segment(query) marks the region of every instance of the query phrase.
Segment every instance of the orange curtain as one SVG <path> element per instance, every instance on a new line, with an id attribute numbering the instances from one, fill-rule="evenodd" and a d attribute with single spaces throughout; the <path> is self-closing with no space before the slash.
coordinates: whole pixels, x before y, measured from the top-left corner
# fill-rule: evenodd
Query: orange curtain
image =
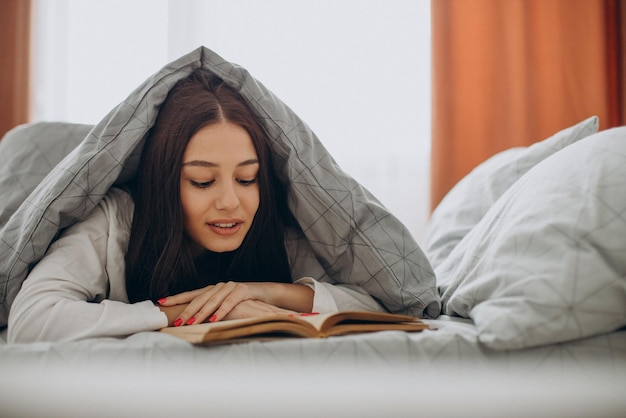
<path id="1" fill-rule="evenodd" d="M 624 124 L 623 88 L 624 38 L 621 22 L 625 10 L 621 0 L 432 0 L 433 83 L 433 106 L 431 184 L 431 208 L 435 207 L 454 184 L 481 162 L 497 152 L 510 147 L 531 144 L 592 115 L 599 115 L 601 129 Z"/>
<path id="2" fill-rule="evenodd" d="M 0 138 L 13 127 L 29 120 L 30 72 L 30 38 L 31 4 L 30 0 L 0 0 Z"/>

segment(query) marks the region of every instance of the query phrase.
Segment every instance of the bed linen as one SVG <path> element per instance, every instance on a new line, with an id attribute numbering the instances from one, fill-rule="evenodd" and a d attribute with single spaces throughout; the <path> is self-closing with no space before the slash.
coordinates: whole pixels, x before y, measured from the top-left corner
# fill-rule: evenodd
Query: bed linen
<path id="1" fill-rule="evenodd" d="M 425 320 L 433 329 L 415 333 L 390 331 L 319 339 L 288 338 L 270 341 L 204 346 L 195 346 L 172 336 L 157 332 L 141 332 L 125 338 L 108 338 L 88 339 L 73 342 L 6 344 L 6 330 L 0 343 L 0 364 L 6 366 L 17 364 L 41 367 L 52 365 L 72 367 L 89 364 L 110 367 L 135 363 L 147 369 L 180 365 L 202 365 L 207 371 L 222 366 L 273 366 L 277 368 L 299 366 L 313 368 L 374 367 L 408 368 L 417 373 L 454 367 L 460 372 L 465 368 L 473 369 L 479 366 L 495 366 L 514 371 L 522 364 L 533 369 L 556 366 L 563 371 L 587 371 L 590 364 L 603 365 L 607 374 L 626 375 L 626 329 L 584 339 L 521 350 L 504 350 L 490 349 L 480 342 L 478 328 L 468 319 L 443 315 L 438 319 Z"/>
<path id="2" fill-rule="evenodd" d="M 417 333 L 387 332 L 314 340 L 298 339 L 198 347 L 157 332 L 143 332 L 122 339 L 102 338 L 60 343 L 6 344 L 6 329 L 0 332 L 0 416 L 387 416 L 625 416 L 626 410 L 626 247 L 626 127 L 598 132 L 598 119 L 592 116 L 530 146 L 506 150 L 484 162 L 452 189 L 432 215 L 422 248 L 379 202 L 337 166 L 310 129 L 281 102 L 244 71 L 202 47 L 158 72 L 96 126 L 40 122 L 15 129 L 0 142 L 0 287 L 5 315 L 21 282 L 59 230 L 86 215 L 111 185 L 122 183 L 133 175 L 141 142 L 167 90 L 182 73 L 198 65 L 206 65 L 254 99 L 255 110 L 262 115 L 273 138 L 281 172 L 297 184 L 289 202 L 325 269 L 352 272 L 335 280 L 357 280 L 364 275 L 374 278 L 363 284 L 392 310 L 409 297 L 414 315 L 423 316 L 435 329 Z M 352 231 L 355 217 L 370 220 L 365 231 Z M 401 291 L 388 293 L 390 280 L 399 280 Z M 382 251 L 381 241 L 394 243 L 393 251 Z M 329 219 L 319 218 L 326 207 Z"/>
<path id="3" fill-rule="evenodd" d="M 623 389 L 626 382 L 626 330 L 571 342 L 520 350 L 493 350 L 480 343 L 477 329 L 471 320 L 443 316 L 427 322 L 438 329 L 419 333 L 387 332 L 309 340 L 297 339 L 204 347 L 195 347 L 171 336 L 153 332 L 140 333 L 124 339 L 107 338 L 66 343 L 47 343 L 0 345 L 0 415 L 21 416 L 108 417 L 157 416 L 260 416 L 264 417 L 311 416 L 438 416 L 525 417 L 530 416 L 619 417 L 626 411 Z"/>
<path id="4" fill-rule="evenodd" d="M 593 134 L 578 140 L 540 161 L 509 186 L 435 269 L 443 303 L 443 313 L 472 318 L 479 329 L 481 342 L 493 348 L 505 349 L 524 348 L 567 341 L 614 331 L 626 325 L 626 127 L 618 127 Z M 544 141 L 550 144 L 554 137 Z"/>

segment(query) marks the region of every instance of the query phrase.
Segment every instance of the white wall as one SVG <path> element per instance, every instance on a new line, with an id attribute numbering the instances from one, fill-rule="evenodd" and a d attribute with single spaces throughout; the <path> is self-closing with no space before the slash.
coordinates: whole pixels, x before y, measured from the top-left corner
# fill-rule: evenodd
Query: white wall
<path id="1" fill-rule="evenodd" d="M 407 225 L 419 242 L 428 214 L 428 185 L 430 146 L 430 2 L 426 0 L 169 0 L 36 0 L 34 116 L 36 120 L 61 120 L 83 123 L 96 123 L 145 79 L 168 62 L 201 45 L 211 48 L 226 59 L 240 64 L 282 99 L 311 126 L 342 167 L 370 190 Z"/>

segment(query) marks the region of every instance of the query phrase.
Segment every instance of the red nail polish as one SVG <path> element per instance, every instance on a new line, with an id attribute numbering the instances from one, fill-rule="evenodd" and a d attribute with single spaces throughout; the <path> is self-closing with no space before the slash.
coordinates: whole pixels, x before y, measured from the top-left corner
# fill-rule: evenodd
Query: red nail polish
<path id="1" fill-rule="evenodd" d="M 157 303 L 162 305 L 163 304 L 166 302 L 166 298 L 161 298 L 157 300 Z"/>
<path id="2" fill-rule="evenodd" d="M 182 325 L 182 320 L 183 319 L 179 318 L 175 320 L 173 324 L 176 327 L 178 327 Z"/>
<path id="3" fill-rule="evenodd" d="M 209 322 L 216 322 L 217 318 L 216 315 L 212 315 L 209 319 Z"/>
<path id="4" fill-rule="evenodd" d="M 319 314 L 319 312 L 312 312 L 308 313 L 301 313 L 300 316 L 314 316 Z"/>
<path id="5" fill-rule="evenodd" d="M 187 325 L 191 325 L 195 323 L 196 319 L 197 318 L 193 317 L 189 319 L 186 323 Z"/>

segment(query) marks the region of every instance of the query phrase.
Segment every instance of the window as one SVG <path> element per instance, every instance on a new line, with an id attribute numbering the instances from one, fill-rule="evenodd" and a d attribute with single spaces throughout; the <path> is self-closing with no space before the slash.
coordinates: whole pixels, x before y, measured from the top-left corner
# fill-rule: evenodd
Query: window
<path id="1" fill-rule="evenodd" d="M 409 0 L 319 0 L 303 1 L 281 0 L 188 0 L 183 2 L 171 0 L 106 0 L 85 2 L 80 0 L 35 0 L 34 119 L 95 124 L 144 80 L 167 63 L 201 45 L 207 46 L 226 59 L 241 65 L 291 107 L 316 133 L 341 167 L 366 187 L 407 226 L 419 242 L 429 211 L 428 197 L 430 144 L 430 2 Z"/>

